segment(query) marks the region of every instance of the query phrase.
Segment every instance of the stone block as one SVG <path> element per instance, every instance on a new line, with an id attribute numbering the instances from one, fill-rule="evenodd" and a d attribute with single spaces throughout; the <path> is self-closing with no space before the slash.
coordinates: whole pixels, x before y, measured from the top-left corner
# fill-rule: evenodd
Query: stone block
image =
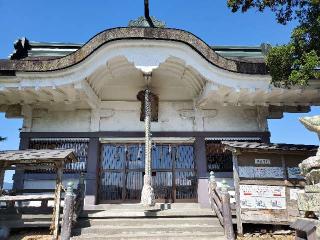
<path id="1" fill-rule="evenodd" d="M 306 185 L 305 188 L 305 192 L 308 193 L 320 193 L 320 185 Z"/>
<path id="2" fill-rule="evenodd" d="M 298 206 L 299 210 L 304 211 L 320 211 L 320 194 L 318 193 L 299 193 L 298 196 Z"/>

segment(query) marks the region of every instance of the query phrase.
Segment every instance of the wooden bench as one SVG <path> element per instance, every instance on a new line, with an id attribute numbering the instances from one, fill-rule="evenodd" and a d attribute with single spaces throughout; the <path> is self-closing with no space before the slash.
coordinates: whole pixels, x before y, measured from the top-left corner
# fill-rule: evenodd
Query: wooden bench
<path id="1" fill-rule="evenodd" d="M 34 201 L 40 201 L 41 203 L 41 207 L 44 208 L 48 207 L 48 201 L 50 200 L 54 200 L 55 198 L 54 194 L 33 194 L 30 194 L 26 195 L 14 195 L 16 196 L 6 195 L 0 196 L 0 203 L 2 202 L 6 203 L 7 207 L 13 207 L 15 204 L 15 202 Z"/>
<path id="2" fill-rule="evenodd" d="M 8 202 L 25 201 L 37 201 L 50 200 L 54 200 L 54 194 L 47 194 L 37 195 L 33 195 L 29 194 L 31 195 L 23 195 L 9 196 L 11 195 L 0 196 L 0 202 Z"/>

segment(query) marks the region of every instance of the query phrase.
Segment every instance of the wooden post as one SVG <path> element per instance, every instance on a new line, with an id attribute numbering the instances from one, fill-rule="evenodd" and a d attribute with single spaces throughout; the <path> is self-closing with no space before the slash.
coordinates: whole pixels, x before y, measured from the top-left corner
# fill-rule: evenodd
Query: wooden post
<path id="1" fill-rule="evenodd" d="M 217 184 L 215 180 L 214 172 L 212 170 L 210 173 L 208 189 L 209 197 L 209 201 L 211 208 L 216 214 L 218 218 L 221 225 L 224 226 L 224 224 L 223 217 L 221 212 L 222 208 L 220 200 L 218 196 L 217 194 L 216 196 L 216 190 Z"/>
<path id="2" fill-rule="evenodd" d="M 61 195 L 62 183 L 63 165 L 61 162 L 60 164 L 56 166 L 57 175 L 56 180 L 55 201 L 54 199 L 53 223 L 52 221 L 51 231 L 52 229 L 53 231 L 53 239 L 58 239 L 59 224 L 60 212 Z"/>
<path id="3" fill-rule="evenodd" d="M 100 179 L 96 176 L 99 176 L 99 149 L 100 145 L 99 138 L 94 137 L 96 138 L 90 138 L 88 149 L 87 171 L 86 174 L 86 186 L 91 186 L 86 188 L 85 201 L 87 205 L 93 205 L 97 204 L 98 188 L 98 182 Z"/>
<path id="4" fill-rule="evenodd" d="M 75 208 L 74 210 L 76 219 L 78 218 L 83 209 L 84 204 L 85 192 L 84 174 L 83 171 L 80 175 L 79 182 L 77 188 L 77 194 L 75 202 Z"/>
<path id="5" fill-rule="evenodd" d="M 211 191 L 215 189 L 217 185 L 215 179 L 214 172 L 212 171 L 210 172 L 209 183 L 209 193 L 211 193 Z"/>
<path id="6" fill-rule="evenodd" d="M 243 235 L 243 228 L 241 216 L 240 197 L 240 188 L 239 184 L 240 180 L 238 173 L 238 166 L 237 153 L 235 152 L 233 152 L 233 174 L 235 190 L 236 209 L 236 214 L 237 230 L 237 234 L 241 236 Z"/>
<path id="7" fill-rule="evenodd" d="M 0 190 L 4 189 L 3 188 L 3 186 L 4 180 L 5 170 L 4 166 L 0 166 Z"/>
<path id="8" fill-rule="evenodd" d="M 69 240 L 71 236 L 71 231 L 73 219 L 74 211 L 74 204 L 75 196 L 73 193 L 73 183 L 69 181 L 68 185 L 64 200 L 64 205 L 62 222 L 61 233 L 61 240 Z"/>
<path id="9" fill-rule="evenodd" d="M 224 230 L 226 239 L 231 240 L 235 240 L 235 236 L 233 228 L 232 217 L 231 207 L 230 202 L 230 195 L 228 192 L 228 187 L 225 181 L 224 181 L 222 186 L 221 189 L 221 195 L 222 207 L 224 226 Z"/>

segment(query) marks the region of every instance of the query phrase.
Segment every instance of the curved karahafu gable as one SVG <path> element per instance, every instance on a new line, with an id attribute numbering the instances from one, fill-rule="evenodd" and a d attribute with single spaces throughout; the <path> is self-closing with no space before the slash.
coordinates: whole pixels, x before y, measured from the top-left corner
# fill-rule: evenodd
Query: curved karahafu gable
<path id="1" fill-rule="evenodd" d="M 265 63 L 257 62 L 243 62 L 236 60 L 227 59 L 219 55 L 203 41 L 189 32 L 181 30 L 173 29 L 149 28 L 116 28 L 112 29 L 106 30 L 98 34 L 91 39 L 78 50 L 66 56 L 50 60 L 4 60 L 0 61 L 0 70 L 4 73 L 1 75 L 6 75 L 6 72 L 14 71 L 33 72 L 42 72 L 58 70 L 70 67 L 79 63 L 89 56 L 102 46 L 111 42 L 119 40 L 142 39 L 172 41 L 183 43 L 189 46 L 193 49 L 210 63 L 219 68 L 233 72 L 249 74 L 267 74 L 266 66 Z"/>

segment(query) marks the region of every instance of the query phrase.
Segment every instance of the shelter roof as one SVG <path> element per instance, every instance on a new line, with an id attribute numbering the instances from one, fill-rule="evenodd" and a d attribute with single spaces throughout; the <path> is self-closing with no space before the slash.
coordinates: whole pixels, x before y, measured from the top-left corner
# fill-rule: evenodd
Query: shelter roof
<path id="1" fill-rule="evenodd" d="M 272 143 L 266 144 L 268 143 L 252 142 L 228 141 L 223 141 L 222 144 L 228 149 L 232 151 L 238 151 L 236 150 L 251 152 L 260 152 L 258 151 L 265 152 L 265 151 L 272 152 L 277 152 L 281 151 L 291 152 L 289 151 L 296 152 L 316 152 L 319 146 L 313 145 L 291 144 L 276 143 Z"/>
<path id="2" fill-rule="evenodd" d="M 14 75 L 14 71 L 43 72 L 57 70 L 67 68 L 81 62 L 102 46 L 113 41 L 124 40 L 152 40 L 171 41 L 183 43 L 189 46 L 214 66 L 233 72 L 249 74 L 268 74 L 265 63 L 257 60 L 247 61 L 243 59 L 239 59 L 239 56 L 233 59 L 222 56 L 222 48 L 220 48 L 220 54 L 218 53 L 206 43 L 202 40 L 189 32 L 177 29 L 161 28 L 145 28 L 141 27 L 131 28 L 117 28 L 106 30 L 96 35 L 85 44 L 81 46 L 72 44 L 62 44 L 56 43 L 55 45 L 36 43 L 30 43 L 26 38 L 15 43 L 16 52 L 11 56 L 12 60 L 0 60 L 0 74 L 5 75 L 9 74 Z M 55 57 L 47 52 L 52 46 L 56 47 L 54 51 Z M 37 59 L 23 59 L 29 55 L 38 56 Z M 41 55 L 48 55 L 45 59 L 39 58 L 39 53 L 42 51 Z M 60 49 L 65 49 L 62 51 L 57 51 Z M 243 48 L 241 51 L 248 50 Z"/>
<path id="3" fill-rule="evenodd" d="M 35 163 L 46 164 L 59 163 L 57 162 L 67 163 L 74 162 L 78 161 L 72 149 L 60 149 L 58 150 L 26 150 L 0 151 L 0 163 L 7 165 L 24 164 L 31 164 Z"/>

